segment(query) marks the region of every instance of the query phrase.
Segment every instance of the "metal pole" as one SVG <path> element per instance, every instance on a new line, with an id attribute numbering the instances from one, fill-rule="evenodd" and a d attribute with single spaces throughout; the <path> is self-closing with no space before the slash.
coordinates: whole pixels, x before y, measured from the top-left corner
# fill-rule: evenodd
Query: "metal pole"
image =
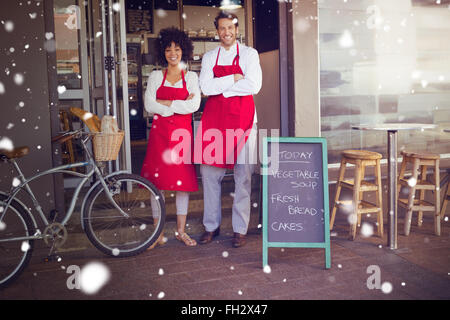
<path id="1" fill-rule="evenodd" d="M 388 177 L 389 181 L 388 186 L 388 197 L 389 225 L 388 244 L 391 249 L 397 249 L 397 131 L 393 130 L 394 131 L 388 131 Z"/>

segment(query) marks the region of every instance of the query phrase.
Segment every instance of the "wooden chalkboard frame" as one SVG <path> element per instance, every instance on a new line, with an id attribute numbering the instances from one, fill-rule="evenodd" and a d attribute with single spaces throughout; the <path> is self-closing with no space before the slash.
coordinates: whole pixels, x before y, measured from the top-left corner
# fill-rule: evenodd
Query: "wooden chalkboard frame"
<path id="1" fill-rule="evenodd" d="M 315 137 L 264 137 L 263 142 L 263 156 L 262 167 L 263 177 L 262 194 L 263 216 L 263 248 L 262 252 L 263 258 L 263 268 L 268 265 L 268 247 L 291 248 L 321 248 L 325 249 L 325 268 L 327 269 L 331 268 L 330 230 L 329 227 L 329 203 L 328 180 L 327 142 L 325 138 Z M 278 242 L 268 242 L 268 176 L 267 172 L 268 156 L 268 149 L 269 143 L 286 143 L 309 144 L 321 144 L 322 150 L 323 203 L 324 207 L 324 242 L 314 243 Z"/>

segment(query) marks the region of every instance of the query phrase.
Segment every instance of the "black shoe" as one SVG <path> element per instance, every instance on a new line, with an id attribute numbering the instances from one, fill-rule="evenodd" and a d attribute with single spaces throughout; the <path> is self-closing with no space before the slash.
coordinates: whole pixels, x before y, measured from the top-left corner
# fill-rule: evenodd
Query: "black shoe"
<path id="1" fill-rule="evenodd" d="M 234 236 L 232 240 L 232 245 L 234 248 L 238 248 L 244 246 L 246 243 L 246 235 L 238 233 L 234 233 Z"/>
<path id="2" fill-rule="evenodd" d="M 200 238 L 199 241 L 200 244 L 206 244 L 210 243 L 213 239 L 213 238 L 217 237 L 220 233 L 220 227 L 218 227 L 215 231 L 211 232 L 205 231 Z"/>

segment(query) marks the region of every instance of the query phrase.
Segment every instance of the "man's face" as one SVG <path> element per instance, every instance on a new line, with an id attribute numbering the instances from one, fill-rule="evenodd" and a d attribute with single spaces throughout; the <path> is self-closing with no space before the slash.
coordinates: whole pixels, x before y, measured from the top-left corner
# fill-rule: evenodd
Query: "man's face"
<path id="1" fill-rule="evenodd" d="M 221 42 L 224 47 L 227 48 L 231 47 L 235 42 L 236 40 L 236 36 L 238 32 L 238 29 L 232 19 L 224 18 L 218 20 L 218 27 L 217 31 Z"/>

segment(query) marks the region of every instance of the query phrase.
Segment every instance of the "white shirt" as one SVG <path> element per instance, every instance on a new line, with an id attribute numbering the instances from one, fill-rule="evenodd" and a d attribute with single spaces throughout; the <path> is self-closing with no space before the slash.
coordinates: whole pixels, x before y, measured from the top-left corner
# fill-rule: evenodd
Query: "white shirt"
<path id="1" fill-rule="evenodd" d="M 258 53 L 254 48 L 248 47 L 238 42 L 227 50 L 224 47 L 220 46 L 204 54 L 202 61 L 202 66 L 199 80 L 201 89 L 204 94 L 208 96 L 222 94 L 225 98 L 236 96 L 256 95 L 260 90 L 262 85 L 262 72 Z M 237 54 L 237 45 L 239 45 L 239 63 L 244 75 L 244 79 L 234 82 L 234 76 L 231 75 L 219 78 L 214 78 L 213 69 L 216 63 L 217 56 L 220 47 L 220 52 L 218 61 L 218 65 L 231 65 Z M 256 110 L 255 112 L 254 122 L 257 123 Z"/>
<path id="2" fill-rule="evenodd" d="M 164 77 L 163 71 L 159 70 L 158 71 L 154 71 L 149 75 L 147 83 L 147 88 L 145 92 L 144 102 L 145 110 L 151 114 L 158 114 L 164 117 L 172 116 L 174 114 L 189 114 L 198 110 L 201 100 L 201 94 L 198 82 L 198 75 L 194 72 L 188 71 L 185 75 L 186 86 L 189 94 L 193 93 L 194 97 L 189 100 L 173 100 L 170 108 L 164 105 L 156 102 L 156 93 L 162 82 Z M 181 79 L 173 85 L 166 79 L 164 85 L 165 86 L 175 88 L 183 88 L 183 83 Z"/>

